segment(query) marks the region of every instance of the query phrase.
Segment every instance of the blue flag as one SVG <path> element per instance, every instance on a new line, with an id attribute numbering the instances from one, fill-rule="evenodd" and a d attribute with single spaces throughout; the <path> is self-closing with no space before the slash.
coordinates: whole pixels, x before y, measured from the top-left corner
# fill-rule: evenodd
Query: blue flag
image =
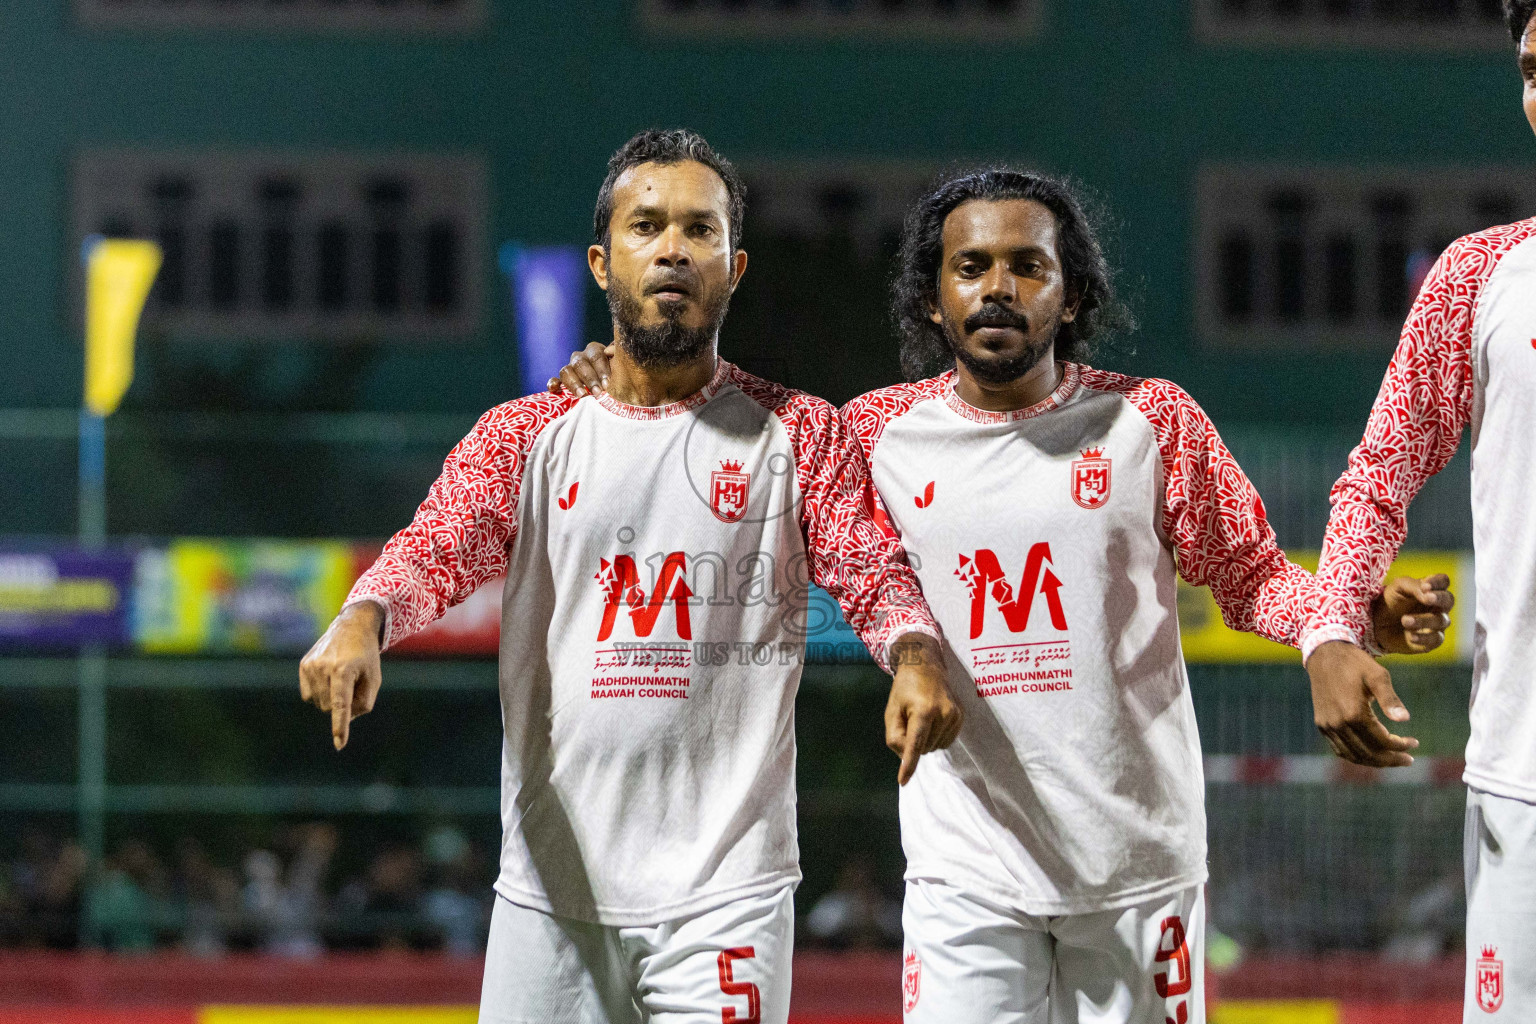
<path id="1" fill-rule="evenodd" d="M 544 392 L 548 379 L 558 373 L 576 349 L 583 347 L 585 289 L 589 274 L 583 246 L 525 246 L 510 241 L 501 247 L 498 261 L 510 284 L 523 394 Z"/>

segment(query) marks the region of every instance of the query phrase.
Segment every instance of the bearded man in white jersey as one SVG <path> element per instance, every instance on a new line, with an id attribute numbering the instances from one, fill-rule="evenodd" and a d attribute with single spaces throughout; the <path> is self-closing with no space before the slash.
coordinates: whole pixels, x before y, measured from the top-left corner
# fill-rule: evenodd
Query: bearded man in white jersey
<path id="1" fill-rule="evenodd" d="M 951 177 L 919 201 L 907 220 L 894 296 L 905 370 L 916 379 L 947 361 L 949 373 L 864 394 L 842 410 L 868 456 L 878 495 L 876 517 L 908 549 L 945 636 L 948 675 L 966 718 L 955 745 L 923 760 L 899 799 L 906 869 L 904 995 L 909 1024 L 1132 1024 L 1203 1021 L 1205 833 L 1201 755 L 1178 636 L 1175 575 L 1211 588 L 1229 625 L 1293 645 L 1314 580 L 1279 550 L 1258 496 L 1198 405 L 1176 385 L 1091 369 L 1080 362 L 1087 345 L 1117 314 L 1106 259 L 1072 188 L 1044 175 L 1002 168 Z M 1405 618 L 1431 614 L 1432 581 L 1402 580 L 1378 602 L 1378 632 L 1395 650 L 1429 649 L 1441 634 L 1405 634 Z"/>
<path id="2" fill-rule="evenodd" d="M 868 456 L 885 520 L 910 553 L 945 634 L 951 684 L 968 718 L 954 746 L 923 762 L 900 798 L 907 861 L 905 1007 L 910 1024 L 1202 1021 L 1206 830 L 1201 754 L 1178 634 L 1176 576 L 1211 589 L 1229 626 L 1293 646 L 1314 580 L 1280 551 L 1259 497 L 1197 402 L 1173 383 L 1096 370 L 1082 363 L 1092 337 L 1113 323 L 1117 310 L 1106 259 L 1072 187 L 1045 175 L 998 167 L 950 178 L 917 202 L 905 225 L 893 303 L 909 378 L 947 361 L 948 373 L 858 397 L 842 410 Z M 1438 580 L 1400 580 L 1377 605 L 1378 631 L 1395 650 L 1410 650 L 1404 619 L 1425 613 Z M 1433 630 L 1411 644 L 1421 650 L 1439 642 Z"/>
<path id="3" fill-rule="evenodd" d="M 608 393 L 587 398 L 535 395 L 492 409 L 453 452 L 411 525 L 392 538 L 301 667 L 303 696 L 331 715 L 335 746 L 346 744 L 350 719 L 371 709 L 380 685 L 379 649 L 409 636 L 494 577 L 506 574 L 501 640 L 503 842 L 480 1013 L 485 1024 L 568 1021 L 584 1024 L 785 1024 L 789 1009 L 793 889 L 799 878 L 795 829 L 793 710 L 810 580 L 828 589 L 880 663 L 896 665 L 891 702 L 902 723 L 905 777 L 922 754 L 952 741 L 960 717 L 946 690 L 936 626 L 898 542 L 871 520 L 867 471 L 857 444 L 829 404 L 746 374 L 716 356 L 717 332 L 748 260 L 739 243 L 745 192 L 733 167 L 692 132 L 642 132 L 614 154 L 598 199 L 589 264 L 612 309 L 616 350 Z"/>
<path id="4" fill-rule="evenodd" d="M 1471 725 L 1464 776 L 1468 791 L 1464 849 L 1467 907 L 1464 1020 L 1536 1021 L 1536 676 L 1536 454 L 1536 218 L 1463 236 L 1445 251 L 1428 274 L 1409 315 L 1358 447 L 1332 493 L 1333 507 L 1319 568 L 1320 598 L 1304 627 L 1302 648 L 1312 683 L 1317 724 L 1343 759 L 1374 766 L 1406 765 L 1409 739 L 1388 735 L 1368 710 L 1373 696 L 1393 721 L 1406 721 L 1409 715 L 1367 650 L 1374 653 L 1366 608 L 1406 536 L 1406 509 L 1428 478 L 1448 465 L 1468 424 L 1472 430 L 1472 487 L 1476 596 Z M 1516 43 L 1525 117 L 1536 131 L 1536 0 L 1504 0 L 1508 27 Z"/>

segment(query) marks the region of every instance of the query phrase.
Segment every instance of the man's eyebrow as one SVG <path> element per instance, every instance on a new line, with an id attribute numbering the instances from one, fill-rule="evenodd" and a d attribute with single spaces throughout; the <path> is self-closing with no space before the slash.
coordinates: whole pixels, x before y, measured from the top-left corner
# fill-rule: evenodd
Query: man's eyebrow
<path id="1" fill-rule="evenodd" d="M 1040 255 L 1049 256 L 1053 255 L 1047 247 L 1033 244 L 1010 248 L 1009 253 L 1014 256 L 1023 255 Z M 967 259 L 986 258 L 991 255 L 988 249 L 978 247 L 967 247 L 956 250 L 951 259 L 969 258 Z"/>
<path id="2" fill-rule="evenodd" d="M 1528 70 L 1536 67 L 1536 52 L 1529 50 L 1524 50 L 1519 53 L 1517 60 L 1518 66 L 1523 70 Z"/>
<path id="3" fill-rule="evenodd" d="M 666 219 L 668 215 L 668 211 L 660 206 L 638 206 L 629 212 L 629 218 Z M 720 220 L 720 214 L 712 209 L 704 208 L 683 211 L 681 215 L 682 219 L 696 222 L 706 220 Z"/>

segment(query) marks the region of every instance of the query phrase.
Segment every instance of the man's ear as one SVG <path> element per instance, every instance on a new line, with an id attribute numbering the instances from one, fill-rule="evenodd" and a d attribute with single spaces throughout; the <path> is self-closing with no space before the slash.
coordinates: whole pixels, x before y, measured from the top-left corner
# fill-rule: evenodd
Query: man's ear
<path id="1" fill-rule="evenodd" d="M 589 268 L 599 288 L 606 291 L 608 287 L 608 257 L 604 246 L 596 244 L 589 246 L 588 255 Z"/>
<path id="2" fill-rule="evenodd" d="M 1062 323 L 1068 323 L 1072 322 L 1076 319 L 1081 302 L 1081 296 L 1073 292 L 1069 291 L 1068 296 L 1068 301 L 1064 307 L 1061 319 Z"/>
<path id="3" fill-rule="evenodd" d="M 743 250 L 737 249 L 732 258 L 732 278 L 731 289 L 732 293 L 739 284 L 746 270 L 748 259 L 747 253 Z"/>
<path id="4" fill-rule="evenodd" d="M 942 314 L 939 309 L 937 302 L 937 297 L 935 293 L 930 293 L 925 296 L 925 300 L 929 313 L 929 318 L 934 324 L 942 326 L 943 322 Z"/>

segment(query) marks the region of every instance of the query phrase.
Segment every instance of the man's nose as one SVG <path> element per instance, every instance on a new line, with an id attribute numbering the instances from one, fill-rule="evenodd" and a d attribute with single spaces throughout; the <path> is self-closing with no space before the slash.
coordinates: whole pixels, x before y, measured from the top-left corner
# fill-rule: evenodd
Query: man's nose
<path id="1" fill-rule="evenodd" d="M 668 227 L 661 233 L 655 258 L 657 265 L 671 267 L 688 266 L 691 262 L 682 228 L 676 225 Z"/>
<path id="2" fill-rule="evenodd" d="M 998 265 L 989 270 L 983 281 L 983 301 L 995 303 L 1006 306 L 1012 306 L 1017 301 L 1017 291 L 1015 277 L 1006 266 Z"/>

